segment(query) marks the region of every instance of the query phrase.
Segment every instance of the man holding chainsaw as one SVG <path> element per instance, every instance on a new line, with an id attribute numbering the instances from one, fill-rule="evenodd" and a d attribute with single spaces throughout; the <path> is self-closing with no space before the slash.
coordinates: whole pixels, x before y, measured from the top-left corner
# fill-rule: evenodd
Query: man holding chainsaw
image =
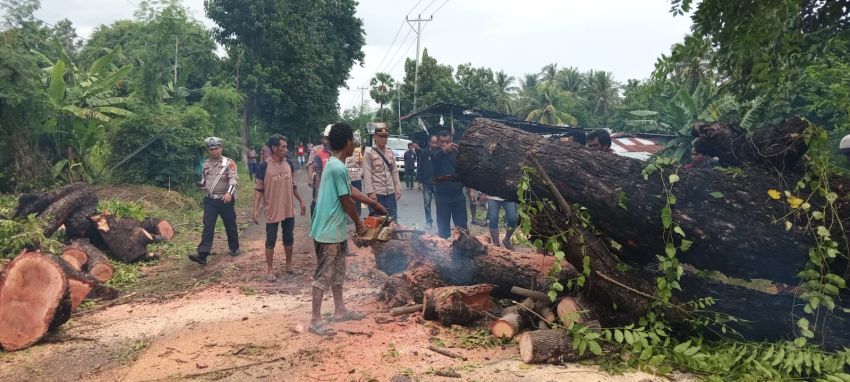
<path id="1" fill-rule="evenodd" d="M 210 157 L 204 162 L 200 181 L 197 186 L 205 192 L 203 204 L 204 208 L 202 240 L 197 248 L 197 255 L 189 255 L 189 259 L 201 265 L 206 265 L 206 260 L 212 248 L 216 222 L 220 215 L 224 225 L 231 256 L 240 255 L 235 208 L 234 209 L 237 181 L 237 166 L 233 160 L 222 155 L 222 138 L 211 137 L 204 140 Z"/>
<path id="2" fill-rule="evenodd" d="M 328 160 L 322 173 L 315 211 L 312 220 L 310 235 L 313 239 L 317 258 L 317 267 L 312 285 L 312 316 L 309 326 L 309 332 L 327 337 L 336 333 L 326 325 L 321 316 L 321 305 L 324 292 L 331 289 L 334 301 L 334 321 L 359 320 L 363 318 L 362 314 L 347 309 L 344 304 L 342 292 L 345 275 L 345 264 L 348 236 L 346 216 L 355 222 L 357 235 L 363 235 L 368 231 L 355 208 L 355 200 L 366 204 L 378 213 L 386 214 L 387 210 L 375 200 L 368 197 L 352 187 L 348 171 L 344 163 L 347 158 L 353 154 L 355 145 L 353 131 L 347 124 L 339 123 L 332 125 L 328 135 L 328 141 L 333 155 Z"/>

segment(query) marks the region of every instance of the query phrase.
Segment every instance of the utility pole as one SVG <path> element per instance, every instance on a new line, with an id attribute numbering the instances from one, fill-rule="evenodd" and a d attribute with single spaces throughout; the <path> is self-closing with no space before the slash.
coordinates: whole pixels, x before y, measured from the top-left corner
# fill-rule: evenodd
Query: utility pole
<path id="1" fill-rule="evenodd" d="M 421 14 L 415 19 L 408 19 L 406 16 L 406 21 L 416 34 L 417 38 L 416 56 L 415 67 L 414 89 L 413 100 L 413 112 L 417 112 L 417 102 L 418 80 L 418 72 L 420 52 L 420 40 L 422 29 L 422 22 L 428 22 L 433 21 L 433 15 L 428 19 L 422 19 Z M 414 28 L 411 22 L 416 22 L 416 28 Z"/>
<path id="2" fill-rule="evenodd" d="M 400 100 L 401 90 L 401 86 L 398 86 L 397 94 L 398 96 L 398 120 L 399 136 L 403 135 L 402 134 L 401 117 L 401 104 Z"/>
<path id="3" fill-rule="evenodd" d="M 365 145 L 363 143 L 365 138 L 366 124 L 363 120 L 363 112 L 365 101 L 365 91 L 369 87 L 358 87 L 357 89 L 361 91 L 360 118 L 362 124 L 360 128 L 360 132 L 361 148 Z"/>

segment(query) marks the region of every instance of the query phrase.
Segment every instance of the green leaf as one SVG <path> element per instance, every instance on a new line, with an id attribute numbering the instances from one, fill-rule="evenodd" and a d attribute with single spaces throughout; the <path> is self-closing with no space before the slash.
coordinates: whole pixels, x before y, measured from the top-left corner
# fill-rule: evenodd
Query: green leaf
<path id="1" fill-rule="evenodd" d="M 674 174 L 669 175 L 668 179 L 671 185 L 679 181 L 680 179 L 678 175 L 674 173 Z"/>
<path id="2" fill-rule="evenodd" d="M 828 229 L 824 226 L 818 226 L 817 229 L 817 235 L 824 237 L 829 237 L 830 235 L 830 233 Z"/>
<path id="3" fill-rule="evenodd" d="M 652 348 L 650 347 L 648 347 L 644 349 L 639 356 L 639 359 L 643 361 L 646 361 L 650 359 L 652 355 Z"/>
<path id="4" fill-rule="evenodd" d="M 819 211 L 813 211 L 812 213 L 812 217 L 817 220 L 821 220 L 825 217 L 824 216 L 823 212 Z"/>
<path id="5" fill-rule="evenodd" d="M 690 340 L 687 341 L 679 344 L 674 347 L 673 351 L 674 353 L 678 353 L 680 354 L 687 350 L 690 346 L 691 342 Z"/>
<path id="6" fill-rule="evenodd" d="M 598 342 L 594 341 L 589 341 L 588 344 L 588 350 L 592 353 L 597 356 L 602 355 L 602 351 L 601 347 Z"/>
<path id="7" fill-rule="evenodd" d="M 626 343 L 631 344 L 635 343 L 634 342 L 634 337 L 631 331 L 624 331 L 624 336 Z"/>
<path id="8" fill-rule="evenodd" d="M 622 343 L 624 339 L 624 336 L 622 331 L 618 329 L 616 329 L 614 333 L 614 338 L 618 343 Z"/>
<path id="9" fill-rule="evenodd" d="M 667 203 L 670 205 L 675 205 L 677 201 L 677 197 L 674 194 L 670 193 L 667 198 Z"/>
<path id="10" fill-rule="evenodd" d="M 666 206 L 662 209 L 661 214 L 662 222 L 665 229 L 669 229 L 672 224 L 672 211 L 669 206 Z"/>
<path id="11" fill-rule="evenodd" d="M 691 247 L 693 243 L 692 241 L 683 239 L 681 242 L 680 247 L 681 251 L 685 252 L 689 250 Z"/>
<path id="12" fill-rule="evenodd" d="M 678 225 L 674 227 L 673 231 L 683 237 L 686 237 L 686 235 L 680 226 L 679 227 Z"/>
<path id="13" fill-rule="evenodd" d="M 720 198 L 724 197 L 724 194 L 720 192 L 714 191 L 716 192 L 713 192 L 709 193 L 709 195 L 715 198 Z"/>
<path id="14" fill-rule="evenodd" d="M 626 201 L 627 203 L 627 197 L 624 191 L 620 191 L 618 195 L 618 206 L 624 210 L 627 210 Z"/>
<path id="15" fill-rule="evenodd" d="M 676 254 L 676 250 L 675 246 L 671 243 L 668 243 L 665 248 L 665 253 L 668 257 L 669 258 L 673 258 Z"/>
<path id="16" fill-rule="evenodd" d="M 549 290 L 547 294 L 550 300 L 551 301 L 555 301 L 557 297 L 557 292 L 553 290 Z"/>
<path id="17" fill-rule="evenodd" d="M 807 340 L 803 337 L 797 337 L 793 342 L 796 346 L 801 347 L 805 346 Z"/>
<path id="18" fill-rule="evenodd" d="M 48 90 L 48 95 L 56 107 L 61 105 L 64 99 L 66 86 L 64 79 L 65 68 L 65 64 L 63 60 L 58 60 L 54 66 L 53 69 Z"/>
<path id="19" fill-rule="evenodd" d="M 563 285 L 559 282 L 555 281 L 557 282 L 552 283 L 551 288 L 552 289 L 558 292 L 562 292 L 564 289 Z"/>

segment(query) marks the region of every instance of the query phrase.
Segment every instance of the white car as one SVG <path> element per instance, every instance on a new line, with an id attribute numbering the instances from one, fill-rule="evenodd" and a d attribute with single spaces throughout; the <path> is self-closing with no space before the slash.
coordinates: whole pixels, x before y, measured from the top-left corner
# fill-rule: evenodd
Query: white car
<path id="1" fill-rule="evenodd" d="M 393 150 L 395 158 L 396 165 L 399 170 L 399 174 L 403 175 L 405 171 L 404 158 L 404 154 L 408 149 L 408 145 L 413 141 L 406 139 L 391 137 L 388 139 L 387 146 Z"/>

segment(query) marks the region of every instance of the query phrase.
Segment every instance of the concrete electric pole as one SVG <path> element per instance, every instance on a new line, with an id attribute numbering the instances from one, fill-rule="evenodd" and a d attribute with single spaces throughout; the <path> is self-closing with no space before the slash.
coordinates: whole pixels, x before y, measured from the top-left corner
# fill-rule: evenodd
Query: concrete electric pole
<path id="1" fill-rule="evenodd" d="M 422 28 L 422 22 L 428 22 L 433 21 L 433 15 L 428 19 L 422 19 L 420 14 L 417 19 L 413 19 L 405 18 L 407 22 L 416 34 L 417 40 L 416 52 L 415 71 L 414 85 L 413 100 L 413 112 L 417 112 L 417 101 L 418 79 L 418 72 L 420 52 L 420 43 Z M 415 29 L 412 22 L 416 23 Z"/>

